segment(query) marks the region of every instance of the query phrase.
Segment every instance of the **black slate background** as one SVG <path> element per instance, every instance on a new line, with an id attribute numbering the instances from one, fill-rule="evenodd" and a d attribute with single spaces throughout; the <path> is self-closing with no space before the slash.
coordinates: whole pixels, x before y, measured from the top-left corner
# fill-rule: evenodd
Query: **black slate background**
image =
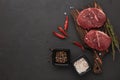
<path id="1" fill-rule="evenodd" d="M 108 54 L 104 59 L 103 69 L 103 73 L 100 75 L 96 75 L 91 72 L 90 72 L 84 76 L 80 77 L 73 71 L 70 67 L 66 69 L 62 68 L 57 68 L 51 65 L 52 64 L 48 61 L 49 59 L 49 55 L 50 53 L 49 48 L 66 48 L 71 49 L 72 59 L 72 60 L 78 56 L 83 55 L 79 48 L 71 44 L 72 39 L 73 40 L 79 40 L 77 36 L 74 28 L 74 24 L 72 19 L 70 16 L 70 24 L 68 32 L 69 36 L 70 37 L 66 40 L 60 40 L 56 38 L 52 35 L 52 31 L 57 30 L 57 26 L 61 25 L 64 23 L 64 19 L 65 17 L 63 13 L 66 11 L 69 16 L 69 7 L 72 6 L 76 7 L 76 8 L 80 9 L 84 6 L 93 1 L 94 0 L 0 0 L 0 80 L 80 80 L 82 77 L 82 80 L 120 80 L 120 54 L 116 52 L 116 60 L 112 62 L 112 55 Z M 120 1 L 118 0 L 98 0 L 98 2 L 103 6 L 104 10 L 110 19 L 118 36 L 120 37 L 120 31 L 119 33 L 120 25 Z M 86 51 L 86 54 L 91 61 L 92 59 L 90 52 Z"/>

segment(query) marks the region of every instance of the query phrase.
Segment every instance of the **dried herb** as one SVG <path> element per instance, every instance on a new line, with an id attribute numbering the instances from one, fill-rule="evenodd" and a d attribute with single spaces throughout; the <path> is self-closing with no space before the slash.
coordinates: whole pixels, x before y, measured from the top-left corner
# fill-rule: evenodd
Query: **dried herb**
<path id="1" fill-rule="evenodd" d="M 113 60 L 115 59 L 115 52 L 116 52 L 115 48 L 117 48 L 120 53 L 120 48 L 118 39 L 117 38 L 113 29 L 113 27 L 110 22 L 108 18 L 107 21 L 105 25 L 105 27 L 108 33 L 112 40 L 112 45 L 111 43 L 112 48 L 111 46 L 112 50 Z"/>

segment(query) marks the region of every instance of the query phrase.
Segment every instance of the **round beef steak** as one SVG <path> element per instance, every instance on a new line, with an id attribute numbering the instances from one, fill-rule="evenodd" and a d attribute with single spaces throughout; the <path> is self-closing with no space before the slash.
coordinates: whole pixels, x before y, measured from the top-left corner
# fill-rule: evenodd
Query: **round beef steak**
<path id="1" fill-rule="evenodd" d="M 86 44 L 90 47 L 99 51 L 104 51 L 108 49 L 111 43 L 111 38 L 105 33 L 101 31 L 96 30 L 92 30 L 90 31 L 85 35 L 84 40 Z"/>
<path id="2" fill-rule="evenodd" d="M 85 29 L 98 28 L 102 27 L 106 20 L 106 16 L 104 12 L 100 9 L 96 8 L 89 8 L 82 10 L 79 14 L 77 18 L 77 24 L 83 28 Z"/>

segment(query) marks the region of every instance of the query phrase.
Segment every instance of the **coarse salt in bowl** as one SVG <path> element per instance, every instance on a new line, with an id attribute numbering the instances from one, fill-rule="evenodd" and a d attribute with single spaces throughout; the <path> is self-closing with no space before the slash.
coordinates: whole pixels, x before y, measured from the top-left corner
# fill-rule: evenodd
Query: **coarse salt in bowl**
<path id="1" fill-rule="evenodd" d="M 76 71 L 79 75 L 82 75 L 91 70 L 91 66 L 87 58 L 88 57 L 82 56 L 78 58 L 76 58 L 78 59 L 73 62 L 73 65 Z"/>

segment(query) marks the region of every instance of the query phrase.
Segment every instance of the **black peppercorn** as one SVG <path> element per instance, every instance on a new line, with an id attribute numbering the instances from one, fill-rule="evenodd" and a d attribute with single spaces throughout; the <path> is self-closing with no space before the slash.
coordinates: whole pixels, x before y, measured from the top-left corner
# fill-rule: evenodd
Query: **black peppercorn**
<path id="1" fill-rule="evenodd" d="M 70 50 L 68 49 L 53 49 L 52 52 L 53 52 L 52 55 L 52 61 L 53 65 L 60 66 L 68 66 L 70 63 Z"/>

